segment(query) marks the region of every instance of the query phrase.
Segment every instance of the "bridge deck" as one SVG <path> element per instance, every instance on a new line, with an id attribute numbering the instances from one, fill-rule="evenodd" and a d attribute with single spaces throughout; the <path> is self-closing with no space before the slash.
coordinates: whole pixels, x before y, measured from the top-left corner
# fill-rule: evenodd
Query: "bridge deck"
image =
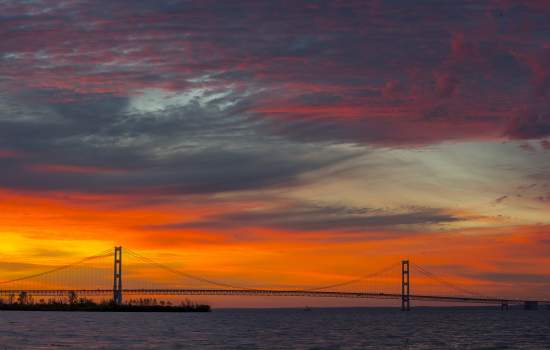
<path id="1" fill-rule="evenodd" d="M 238 296 L 261 296 L 294 297 L 351 298 L 374 299 L 401 299 L 401 294 L 362 292 L 340 292 L 318 291 L 292 290 L 236 289 L 123 289 L 123 295 L 169 295 L 173 296 L 182 295 Z M 471 297 L 451 296 L 419 295 L 411 294 L 409 299 L 419 301 L 449 302 L 488 304 L 519 304 L 527 302 L 550 303 L 550 301 L 546 300 L 507 299 L 495 298 Z M 108 289 L 45 290 L 0 290 L 0 296 L 18 295 L 22 292 L 35 296 L 66 296 L 70 293 L 74 292 L 80 296 L 113 296 L 113 290 Z"/>

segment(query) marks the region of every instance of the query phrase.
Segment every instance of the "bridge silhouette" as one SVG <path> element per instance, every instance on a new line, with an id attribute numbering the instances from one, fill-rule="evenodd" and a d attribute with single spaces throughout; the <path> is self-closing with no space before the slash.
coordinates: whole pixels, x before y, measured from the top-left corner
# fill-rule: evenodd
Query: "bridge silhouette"
<path id="1" fill-rule="evenodd" d="M 123 247 L 116 247 L 70 264 L 54 267 L 40 272 L 0 281 L 0 297 L 14 298 L 19 295 L 42 297 L 65 297 L 72 295 L 95 297 L 109 297 L 117 304 L 123 304 L 125 296 L 143 296 L 147 295 L 162 296 L 250 296 L 372 299 L 400 300 L 402 311 L 409 311 L 413 301 L 497 305 L 506 310 L 513 305 L 522 305 L 527 309 L 536 309 L 540 304 L 550 305 L 550 300 L 546 299 L 485 296 L 455 284 L 408 260 L 402 260 L 366 275 L 343 282 L 321 286 L 304 288 L 259 288 L 245 287 L 196 276 L 155 261 L 129 249 L 125 249 L 126 256 L 139 262 L 140 266 L 150 271 L 161 270 L 172 277 L 168 286 L 136 285 L 136 276 L 129 276 L 134 281 L 128 284 L 125 278 L 129 274 L 123 266 Z M 400 271 L 400 292 L 338 290 L 334 289 L 352 286 L 358 283 L 371 280 L 392 272 Z M 413 272 L 450 289 L 457 293 L 452 295 L 420 294 L 411 293 L 411 286 Z M 173 282 L 180 279 L 197 282 L 208 287 L 175 286 Z M 103 265 L 98 267 L 89 264 L 111 258 L 112 270 Z M 108 282 L 111 287 L 93 288 L 98 284 L 104 285 Z M 157 274 L 146 275 L 146 279 Z"/>

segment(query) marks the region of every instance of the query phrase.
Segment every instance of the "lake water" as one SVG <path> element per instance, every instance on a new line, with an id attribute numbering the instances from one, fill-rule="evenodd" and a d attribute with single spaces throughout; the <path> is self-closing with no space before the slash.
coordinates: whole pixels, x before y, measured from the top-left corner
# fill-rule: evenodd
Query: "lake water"
<path id="1" fill-rule="evenodd" d="M 345 309 L 315 309 L 308 311 L 297 309 L 249 309 L 215 310 L 210 313 L 74 313 L 52 312 L 0 312 L 0 350 L 23 349 L 531 349 L 550 349 L 550 310 L 529 311 L 519 310 L 501 311 L 497 309 L 430 309 L 419 308 L 407 313 L 401 312 L 397 309 L 371 308 L 349 308 Z"/>

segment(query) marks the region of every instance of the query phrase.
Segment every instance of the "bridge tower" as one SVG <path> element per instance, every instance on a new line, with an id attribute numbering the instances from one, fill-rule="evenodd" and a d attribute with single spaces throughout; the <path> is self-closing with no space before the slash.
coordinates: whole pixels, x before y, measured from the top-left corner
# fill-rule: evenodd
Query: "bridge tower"
<path id="1" fill-rule="evenodd" d="M 114 269 L 113 290 L 113 301 L 116 305 L 120 305 L 122 302 L 122 246 L 117 246 L 119 247 L 115 247 L 114 254 Z"/>
<path id="2" fill-rule="evenodd" d="M 402 311 L 410 311 L 410 271 L 409 260 L 402 260 L 402 280 L 401 299 L 402 303 L 401 308 Z"/>

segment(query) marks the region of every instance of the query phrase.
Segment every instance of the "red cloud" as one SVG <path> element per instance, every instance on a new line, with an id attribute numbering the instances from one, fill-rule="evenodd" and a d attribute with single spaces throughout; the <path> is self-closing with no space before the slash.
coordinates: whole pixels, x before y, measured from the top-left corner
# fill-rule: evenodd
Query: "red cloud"
<path id="1" fill-rule="evenodd" d="M 489 4 L 484 6 L 485 11 L 473 12 L 471 6 L 440 4 L 432 9 L 416 7 L 422 23 L 406 25 L 388 15 L 396 10 L 391 4 L 348 1 L 315 6 L 308 3 L 272 4 L 249 1 L 227 4 L 227 11 L 214 11 L 211 2 L 194 2 L 168 12 L 161 7 L 127 7 L 117 3 L 106 3 L 104 12 L 90 12 L 85 4 L 66 4 L 69 8 L 57 9 L 55 1 L 47 1 L 53 15 L 14 16 L 0 24 L 0 31 L 5 38 L 0 44 L 4 57 L 0 73 L 12 82 L 9 87 L 19 92 L 31 89 L 60 91 L 49 101 L 60 104 L 94 94 L 130 95 L 142 89 L 155 88 L 180 91 L 200 87 L 224 87 L 242 91 L 262 91 L 248 97 L 241 111 L 265 118 L 270 122 L 279 119 L 320 123 L 318 129 L 331 125 L 327 137 L 345 141 L 396 144 L 441 142 L 450 139 L 486 139 L 506 137 L 517 138 L 546 136 L 545 132 L 524 133 L 526 123 L 531 125 L 534 120 L 510 122 L 511 112 L 531 103 L 525 93 L 525 63 L 534 72 L 531 81 L 538 97 L 546 95 L 549 87 L 548 56 L 541 41 L 529 46 L 544 53 L 537 59 L 521 61 L 524 48 L 517 45 L 517 33 L 499 34 L 496 22 L 487 23 L 485 15 L 496 8 Z M 4 13 L 33 13 L 33 5 L 2 4 Z M 300 100 L 301 95 L 331 95 L 337 97 L 313 102 Z M 462 16 L 469 19 L 467 24 L 443 16 L 454 11 L 465 11 Z M 529 8 L 540 8 L 544 2 L 528 2 Z M 247 13 L 237 20 L 232 13 Z M 77 16 L 66 21 L 69 12 Z M 290 136 L 299 137 L 295 129 Z"/>
<path id="2" fill-rule="evenodd" d="M 21 155 L 21 153 L 19 152 L 8 150 L 4 150 L 0 149 L 0 158 L 10 158 L 17 157 Z"/>

